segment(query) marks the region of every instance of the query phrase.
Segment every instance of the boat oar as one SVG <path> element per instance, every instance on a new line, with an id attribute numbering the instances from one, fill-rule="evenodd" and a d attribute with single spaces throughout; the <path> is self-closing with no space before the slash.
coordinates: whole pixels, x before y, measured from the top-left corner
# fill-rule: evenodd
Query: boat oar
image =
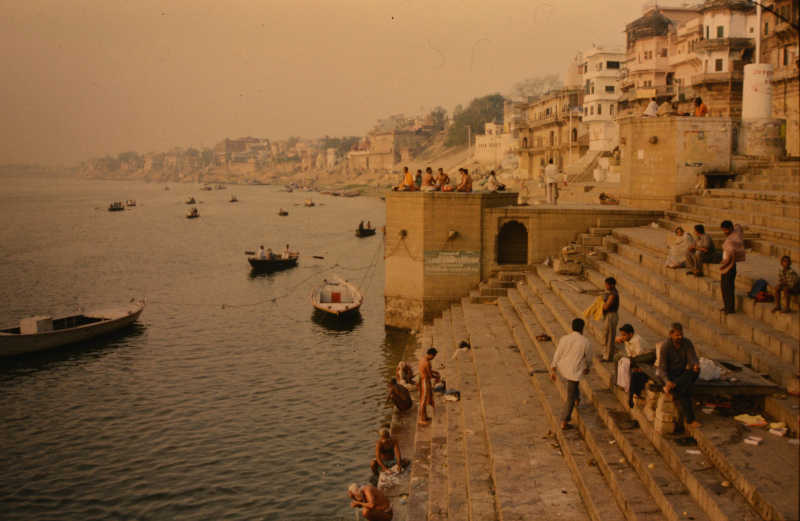
<path id="1" fill-rule="evenodd" d="M 254 251 L 245 251 L 244 253 L 247 255 L 254 255 L 257 253 Z"/>

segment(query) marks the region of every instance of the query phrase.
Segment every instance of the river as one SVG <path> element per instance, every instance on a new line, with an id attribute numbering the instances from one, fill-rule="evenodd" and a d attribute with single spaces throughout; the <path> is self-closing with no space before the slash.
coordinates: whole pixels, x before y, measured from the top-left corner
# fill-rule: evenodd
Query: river
<path id="1" fill-rule="evenodd" d="M 140 321 L 126 331 L 80 345 L 28 357 L 0 359 L 0 416 L 2 423 L 0 462 L 0 518 L 7 520 L 315 519 L 353 519 L 345 489 L 351 481 L 366 482 L 378 428 L 389 423 L 392 409 L 385 405 L 386 383 L 413 337 L 384 329 L 382 235 L 359 239 L 353 233 L 360 220 L 384 225 L 384 203 L 377 197 L 346 198 L 279 190 L 273 186 L 229 186 L 227 190 L 200 191 L 197 184 L 6 177 L 0 180 L 0 324 L 9 327 L 25 316 L 68 313 L 145 298 L 149 301 Z M 359 285 L 366 295 L 359 320 L 344 325 L 314 317 L 308 295 L 317 282 L 335 273 Z M 302 254 L 297 268 L 266 275 L 252 274 L 244 253 L 264 245 L 280 252 L 286 243 Z M 135 199 L 138 205 L 123 212 L 106 211 L 111 201 Z M 196 197 L 199 219 L 185 219 L 189 196 Z M 302 205 L 308 195 L 318 204 L 314 208 Z M 277 216 L 280 207 L 290 212 L 286 218 Z M 240 202 L 227 202 L 234 193 Z"/>

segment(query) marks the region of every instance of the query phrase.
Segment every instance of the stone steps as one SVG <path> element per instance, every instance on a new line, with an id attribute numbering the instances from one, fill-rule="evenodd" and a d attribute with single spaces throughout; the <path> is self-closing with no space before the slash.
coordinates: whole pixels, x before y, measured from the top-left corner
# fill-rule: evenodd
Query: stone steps
<path id="1" fill-rule="evenodd" d="M 744 222 L 742 226 L 745 232 L 746 237 L 757 238 L 775 243 L 775 244 L 795 247 L 800 239 L 800 233 L 790 230 L 773 228 L 751 224 Z M 694 213 L 669 210 L 665 212 L 663 219 L 658 221 L 663 228 L 673 228 L 677 225 L 681 225 L 685 228 L 687 225 L 702 224 L 711 232 L 719 230 L 719 225 L 723 219 L 717 220 L 709 220 L 708 216 L 700 215 Z M 662 225 L 662 220 L 668 222 L 674 222 L 673 226 L 667 225 Z"/>
<path id="2" fill-rule="evenodd" d="M 686 203 L 673 203 L 671 209 L 668 213 L 676 213 L 689 214 L 697 216 L 702 216 L 706 222 L 712 222 L 717 224 L 713 229 L 718 229 L 719 223 L 726 219 L 739 223 L 744 227 L 745 225 L 770 228 L 790 232 L 797 233 L 797 218 L 780 217 L 732 208 L 727 209 L 710 206 Z"/>
<path id="3" fill-rule="evenodd" d="M 727 188 L 719 188 L 717 189 L 709 189 L 704 192 L 707 197 L 714 198 L 718 197 L 727 198 L 733 198 L 745 201 L 762 201 L 780 204 L 800 204 L 800 195 L 797 195 L 796 191 L 792 192 L 752 190 L 746 190 Z"/>
<path id="4" fill-rule="evenodd" d="M 734 210 L 783 218 L 787 218 L 796 220 L 800 218 L 800 205 L 784 204 L 776 204 L 772 201 L 759 201 L 748 199 L 744 199 L 733 197 L 715 196 L 686 195 L 680 197 L 681 203 L 692 206 L 697 206 L 712 207 L 716 209 L 729 210 Z"/>
<path id="5" fill-rule="evenodd" d="M 706 288 L 706 293 L 702 293 L 682 283 L 674 284 L 684 280 L 688 281 L 690 276 L 681 270 L 671 279 L 646 268 L 604 248 L 597 248 L 599 255 L 592 258 L 590 265 L 604 277 L 615 276 L 619 273 L 624 273 L 623 278 L 617 280 L 631 293 L 657 309 L 665 306 L 654 301 L 663 296 L 667 296 L 692 311 L 699 312 L 705 317 L 736 333 L 745 340 L 751 341 L 763 349 L 793 364 L 798 361 L 797 352 L 799 339 L 786 332 L 775 328 L 743 312 L 746 308 L 753 312 L 756 308 L 752 299 L 747 298 L 745 293 L 737 291 L 737 309 L 739 313 L 724 315 L 719 309 L 721 294 L 716 281 L 708 282 L 701 287 Z M 777 316 L 768 312 L 769 318 L 788 318 L 792 315 Z M 763 306 L 758 308 L 764 317 Z M 790 320 L 784 320 L 783 324 L 791 324 Z M 696 277 L 692 277 L 692 282 L 697 281 Z"/>
<path id="6" fill-rule="evenodd" d="M 770 447 L 757 452 L 759 458 L 753 460 L 754 452 L 740 440 L 750 433 L 766 438 L 767 434 L 761 429 L 743 427 L 728 419 L 716 419 L 705 416 L 699 420 L 710 424 L 708 429 L 690 429 L 706 457 L 731 481 L 748 504 L 765 519 L 795 519 L 798 515 L 796 493 L 788 495 L 794 499 L 787 501 L 787 494 L 775 483 L 797 483 L 796 476 L 800 466 L 796 449 L 788 444 L 786 439 L 774 437 L 764 442 L 770 442 Z M 699 489 L 705 475 L 710 469 L 703 465 L 691 473 L 681 461 L 686 459 L 684 448 L 669 445 L 661 436 L 654 432 L 645 415 L 637 409 L 636 418 L 643 425 L 642 429 L 685 483 L 698 501 L 707 506 L 709 500 L 718 499 L 720 487 L 714 485 L 715 478 Z M 544 268 L 537 268 L 538 281 L 534 276 L 528 277 L 529 285 L 542 295 L 549 289 L 558 299 L 550 297 L 549 309 L 557 315 L 562 328 L 566 330 L 567 322 L 594 299 L 590 296 L 579 294 L 561 284 L 553 284 L 556 275 Z M 597 371 L 608 386 L 611 382 L 612 364 L 598 363 Z M 590 337 L 600 338 L 602 324 L 590 322 Z M 715 508 L 724 511 L 730 508 L 732 499 L 717 501 Z M 617 397 L 620 402 L 625 402 L 626 398 L 620 392 Z M 749 517 L 743 516 L 728 516 L 732 519 Z M 635 325 L 637 332 L 647 332 Z M 624 306 L 626 294 L 620 299 Z M 620 323 L 628 322 L 627 317 Z M 733 511 L 742 509 L 741 505 Z"/>
<path id="7" fill-rule="evenodd" d="M 775 191 L 789 192 L 796 191 L 797 187 L 796 183 L 776 183 L 752 181 L 729 181 L 725 183 L 725 187 L 741 190 Z"/>
<path id="8" fill-rule="evenodd" d="M 606 369 L 607 364 L 596 364 L 595 368 L 582 382 L 582 391 L 587 393 L 614 437 L 616 443 L 646 482 L 649 490 L 655 497 L 662 495 L 661 503 L 673 501 L 682 494 L 690 495 L 695 501 L 686 501 L 670 507 L 668 502 L 664 513 L 669 513 L 669 519 L 695 517 L 694 509 L 701 508 L 710 519 L 723 520 L 754 519 L 758 517 L 740 494 L 734 490 L 721 488 L 718 484 L 726 479 L 705 456 L 687 456 L 684 449 L 657 434 L 651 439 L 654 430 L 649 420 L 642 415 L 638 418 L 640 429 L 622 430 L 617 422 L 628 417 L 627 398 L 621 390 L 615 398 L 609 388 L 610 375 Z M 546 283 L 532 276 L 530 287 L 520 286 L 520 301 L 513 305 L 523 313 L 533 313 L 547 333 L 553 338 L 553 342 L 535 342 L 546 350 L 541 354 L 545 360 L 551 359 L 558 339 L 571 330 L 572 313 L 560 298 L 546 288 Z M 589 335 L 590 340 L 596 350 L 600 344 Z M 510 295 L 510 300 L 514 300 L 514 295 Z"/>
<path id="9" fill-rule="evenodd" d="M 433 419 L 428 428 L 431 437 L 428 496 L 428 517 L 434 519 L 447 519 L 449 514 L 449 482 L 447 445 L 448 417 L 448 410 L 443 410 L 446 402 L 442 399 L 441 403 L 437 403 L 438 411 L 431 411 L 427 413 Z M 443 318 L 436 318 L 432 327 L 426 327 L 426 333 L 432 329 L 433 339 L 431 345 L 441 352 L 441 358 L 437 357 L 432 364 L 435 370 L 439 371 L 442 378 L 446 381 L 450 374 L 447 364 L 436 363 L 447 360 L 447 342 L 445 338 Z M 435 402 L 441 402 L 436 398 Z"/>

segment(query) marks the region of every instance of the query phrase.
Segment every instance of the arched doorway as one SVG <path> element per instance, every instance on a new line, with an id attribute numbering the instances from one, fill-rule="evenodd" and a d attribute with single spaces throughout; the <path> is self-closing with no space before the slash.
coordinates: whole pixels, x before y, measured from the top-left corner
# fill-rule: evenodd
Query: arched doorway
<path id="1" fill-rule="evenodd" d="M 528 264 L 528 231 L 524 225 L 516 221 L 509 221 L 501 226 L 497 239 L 497 262 L 499 265 L 506 264 Z"/>

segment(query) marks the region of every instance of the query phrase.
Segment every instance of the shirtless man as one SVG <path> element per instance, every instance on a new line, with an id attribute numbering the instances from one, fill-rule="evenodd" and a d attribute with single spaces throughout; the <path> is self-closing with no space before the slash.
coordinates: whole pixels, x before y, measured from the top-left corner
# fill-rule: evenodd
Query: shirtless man
<path id="1" fill-rule="evenodd" d="M 373 459 L 370 466 L 373 474 L 377 474 L 382 470 L 388 475 L 392 474 L 392 469 L 399 461 L 400 467 L 400 472 L 410 464 L 410 460 L 401 458 L 399 447 L 398 443 L 391 437 L 389 429 L 383 427 L 380 431 L 380 437 L 375 446 L 375 459 Z"/>
<path id="2" fill-rule="evenodd" d="M 462 175 L 461 180 L 459 184 L 456 189 L 457 192 L 472 192 L 472 187 L 473 181 L 466 168 L 461 168 L 460 170 Z"/>
<path id="3" fill-rule="evenodd" d="M 402 360 L 398 365 L 396 371 L 396 377 L 398 381 L 402 384 L 409 385 L 413 385 L 414 380 L 414 376 L 413 369 L 404 362 Z"/>
<path id="4" fill-rule="evenodd" d="M 354 483 L 348 487 L 348 496 L 352 499 L 351 508 L 355 508 L 362 507 L 361 512 L 364 518 L 370 521 L 391 521 L 393 514 L 392 506 L 388 498 L 377 488 L 370 485 L 359 486 L 358 484 Z"/>
<path id="5" fill-rule="evenodd" d="M 433 408 L 435 407 L 433 397 L 431 378 L 435 379 L 437 384 L 440 379 L 440 374 L 436 371 L 432 370 L 431 362 L 437 354 L 437 350 L 433 347 L 427 350 L 426 356 L 419 361 L 420 389 L 419 425 L 426 425 L 430 424 L 431 420 L 426 413 L 426 406 L 429 405 Z"/>
<path id="6" fill-rule="evenodd" d="M 434 178 L 431 167 L 427 167 L 425 172 L 422 176 L 421 187 L 419 188 L 423 191 L 434 191 L 437 189 L 434 185 Z"/>
<path id="7" fill-rule="evenodd" d="M 397 379 L 393 378 L 390 381 L 390 389 L 389 394 L 387 397 L 387 401 L 391 400 L 398 409 L 402 412 L 406 412 L 414 404 L 407 388 L 397 383 Z"/>

